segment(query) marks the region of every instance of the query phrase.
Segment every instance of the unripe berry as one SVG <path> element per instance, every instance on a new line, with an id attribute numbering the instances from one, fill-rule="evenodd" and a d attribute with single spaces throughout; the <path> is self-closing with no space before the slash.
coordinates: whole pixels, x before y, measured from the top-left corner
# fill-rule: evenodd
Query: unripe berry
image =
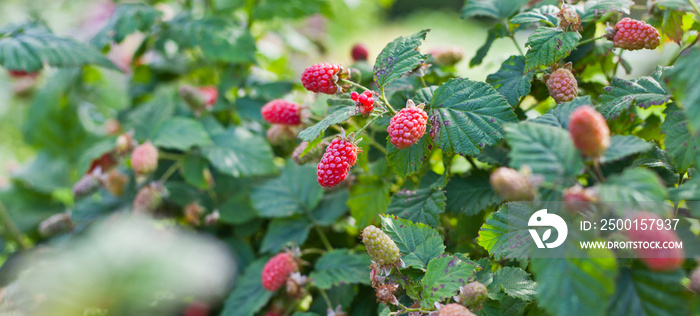
<path id="1" fill-rule="evenodd" d="M 507 201 L 531 201 L 535 199 L 536 193 L 536 189 L 532 184 L 526 175 L 513 169 L 506 167 L 500 167 L 490 175 L 490 182 L 491 186 L 495 192 Z"/>
<path id="2" fill-rule="evenodd" d="M 150 214 L 154 212 L 162 203 L 163 197 L 167 195 L 167 191 L 160 182 L 152 182 L 139 190 L 132 204 L 132 212 L 139 214 Z"/>
<path id="3" fill-rule="evenodd" d="M 374 261 L 380 265 L 395 264 L 400 260 L 400 254 L 398 246 L 395 243 L 389 236 L 380 229 L 372 225 L 365 228 L 362 232 L 362 242 L 364 243 L 368 253 L 372 259 Z"/>
<path id="4" fill-rule="evenodd" d="M 131 161 L 132 169 L 138 174 L 144 175 L 149 174 L 153 172 L 157 169 L 158 163 L 158 149 L 149 142 L 143 143 L 145 144 L 140 145 L 134 149 L 131 155 Z"/>
<path id="5" fill-rule="evenodd" d="M 453 303 L 445 305 L 441 308 L 438 315 L 441 316 L 474 316 L 474 314 L 465 307 L 459 304 Z"/>
<path id="6" fill-rule="evenodd" d="M 313 160 L 316 160 L 320 158 L 324 152 L 325 148 L 330 144 L 327 142 L 323 141 L 312 149 L 308 153 L 302 157 L 301 155 L 307 147 L 309 143 L 305 141 L 303 141 L 295 148 L 292 154 L 292 160 L 297 164 L 301 165 Z"/>
<path id="7" fill-rule="evenodd" d="M 185 220 L 190 224 L 193 225 L 199 225 L 200 223 L 200 218 L 202 214 L 206 211 L 202 206 L 195 202 L 192 202 L 185 206 L 184 213 Z"/>
<path id="8" fill-rule="evenodd" d="M 590 210 L 591 202 L 597 201 L 599 200 L 598 195 L 594 188 L 585 188 L 578 184 L 575 185 L 575 186 L 568 188 L 563 191 L 563 198 L 565 207 L 568 211 L 575 212 L 584 212 Z"/>
<path id="9" fill-rule="evenodd" d="M 436 64 L 440 66 L 453 66 L 463 59 L 464 53 L 462 49 L 458 47 L 450 47 L 452 48 L 435 49 L 430 52 L 434 59 Z"/>
<path id="10" fill-rule="evenodd" d="M 338 77 L 337 78 L 338 73 L 342 68 L 338 65 L 323 63 L 318 63 L 306 68 L 302 75 L 301 80 L 304 87 L 311 92 L 330 94 L 335 94 L 339 89 L 337 85 Z"/>
<path id="11" fill-rule="evenodd" d="M 298 268 L 296 261 L 289 253 L 279 253 L 270 259 L 264 266 L 261 276 L 263 287 L 269 291 L 278 291 L 285 283 L 290 274 L 296 271 Z"/>
<path id="12" fill-rule="evenodd" d="M 621 48 L 627 50 L 654 49 L 660 45 L 660 35 L 657 29 L 643 21 L 634 20 L 629 18 L 624 18 L 615 24 L 615 28 L 609 31 L 612 32 L 606 36 L 612 40 L 615 47 Z"/>
<path id="13" fill-rule="evenodd" d="M 366 61 L 368 58 L 368 52 L 367 47 L 363 44 L 360 43 L 356 44 L 352 47 L 351 54 L 353 61 L 357 62 L 358 61 Z"/>
<path id="14" fill-rule="evenodd" d="M 269 102 L 262 107 L 261 112 L 262 116 L 269 124 L 297 125 L 301 123 L 301 108 L 298 104 L 282 99 L 277 99 Z"/>
<path id="15" fill-rule="evenodd" d="M 557 104 L 574 100 L 578 94 L 578 87 L 577 80 L 569 69 L 565 68 L 558 68 L 546 79 L 546 83 L 550 96 L 555 100 Z"/>
<path id="16" fill-rule="evenodd" d="M 70 212 L 64 212 L 62 213 L 55 214 L 44 220 L 39 224 L 38 229 L 39 234 L 43 237 L 46 238 L 65 232 L 71 231 L 74 227 L 74 224 L 72 220 Z"/>
<path id="17" fill-rule="evenodd" d="M 460 292 L 459 295 L 455 296 L 454 299 L 463 305 L 473 310 L 477 310 L 481 308 L 482 303 L 487 299 L 488 291 L 486 287 L 482 283 L 478 282 L 470 282 L 460 288 Z"/>
<path id="18" fill-rule="evenodd" d="M 120 155 L 124 155 L 132 151 L 133 149 L 136 145 L 131 132 L 127 133 L 125 133 L 118 136 L 116 140 L 116 146 L 115 148 L 116 154 Z"/>
<path id="19" fill-rule="evenodd" d="M 689 277 L 690 281 L 689 288 L 694 292 L 697 294 L 700 294 L 700 268 L 695 268 L 691 273 Z"/>
<path id="20" fill-rule="evenodd" d="M 104 128 L 107 135 L 115 135 L 121 131 L 121 126 L 118 120 L 114 119 L 115 118 L 111 118 L 107 120 L 106 120 L 104 124 Z"/>
<path id="21" fill-rule="evenodd" d="M 658 215 L 654 213 L 644 211 L 636 213 L 630 219 L 638 225 L 632 225 L 632 229 L 625 231 L 625 235 L 632 241 L 641 242 L 658 242 L 658 247 L 664 247 L 664 244 L 668 245 L 672 244 L 679 243 L 680 239 L 674 230 L 668 229 L 664 226 L 664 220 Z M 657 271 L 669 271 L 677 269 L 681 267 L 683 263 L 685 254 L 682 248 L 655 248 L 640 248 L 634 249 L 639 258 L 650 270 Z M 645 228 L 644 222 L 647 224 Z"/>
<path id="22" fill-rule="evenodd" d="M 559 28 L 565 30 L 570 27 L 573 32 L 578 32 L 583 30 L 580 17 L 574 8 L 569 6 L 563 6 L 557 16 L 559 19 Z"/>
<path id="23" fill-rule="evenodd" d="M 610 131 L 604 117 L 592 107 L 588 106 L 581 106 L 571 114 L 568 127 L 570 135 L 576 148 L 585 156 L 592 157 L 600 157 L 606 151 L 610 144 Z"/>
<path id="24" fill-rule="evenodd" d="M 213 108 L 217 101 L 218 97 L 218 89 L 214 86 L 195 87 L 188 85 L 182 85 L 179 90 L 179 95 L 195 114 L 199 115 L 205 108 L 209 110 Z"/>
<path id="25" fill-rule="evenodd" d="M 287 142 L 293 141 L 297 134 L 296 130 L 293 126 L 278 124 L 274 124 L 267 130 L 266 134 L 268 141 L 273 145 L 281 145 Z"/>
<path id="26" fill-rule="evenodd" d="M 124 192 L 125 187 L 129 180 L 129 176 L 123 173 L 116 168 L 111 170 L 103 181 L 103 184 L 107 191 L 109 191 L 112 195 L 117 196 L 121 196 Z"/>
<path id="27" fill-rule="evenodd" d="M 320 185 L 324 187 L 333 187 L 345 179 L 350 169 L 356 163 L 358 149 L 355 144 L 347 140 L 340 138 L 336 138 L 328 146 L 321 160 L 317 166 L 317 180 Z"/>
<path id="28" fill-rule="evenodd" d="M 416 106 L 412 100 L 407 101 L 407 107 L 400 110 L 397 114 L 392 117 L 387 131 L 390 137 L 390 141 L 396 148 L 401 149 L 408 148 L 417 142 L 423 135 L 425 133 L 428 117 L 427 113 L 422 108 L 422 106 Z"/>
<path id="29" fill-rule="evenodd" d="M 87 196 L 97 191 L 101 184 L 99 179 L 99 175 L 92 173 L 86 173 L 80 180 L 73 185 L 72 191 L 75 198 L 79 198 Z"/>

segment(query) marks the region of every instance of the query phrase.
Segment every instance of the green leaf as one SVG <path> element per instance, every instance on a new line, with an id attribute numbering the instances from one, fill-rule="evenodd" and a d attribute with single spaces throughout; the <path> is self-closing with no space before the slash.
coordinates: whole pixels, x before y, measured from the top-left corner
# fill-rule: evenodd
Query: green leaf
<path id="1" fill-rule="evenodd" d="M 69 162 L 62 157 L 57 157 L 50 155 L 46 152 L 42 151 L 37 154 L 36 158 L 26 165 L 11 174 L 13 180 L 22 182 L 25 187 L 43 193 L 50 195 L 56 190 L 63 188 L 69 188 L 73 185 L 70 181 L 70 173 Z"/>
<path id="2" fill-rule="evenodd" d="M 329 109 L 329 114 L 322 120 L 312 126 L 305 129 L 299 133 L 299 138 L 305 141 L 312 141 L 324 132 L 328 127 L 332 125 L 339 124 L 360 113 L 359 112 L 356 106 L 343 106 L 331 112 Z"/>
<path id="3" fill-rule="evenodd" d="M 420 53 L 417 49 L 425 39 L 429 30 L 423 30 L 408 37 L 399 37 L 387 45 L 378 56 L 375 62 L 374 69 L 374 78 L 377 84 L 380 88 L 384 88 L 392 82 L 418 67 L 426 59 L 426 55 Z"/>
<path id="4" fill-rule="evenodd" d="M 182 173 L 183 177 L 187 183 L 199 189 L 207 189 L 210 185 L 204 174 L 208 168 L 208 164 L 207 160 L 197 153 L 188 152 L 182 162 Z"/>
<path id="5" fill-rule="evenodd" d="M 688 308 L 691 294 L 681 283 L 684 278 L 684 273 L 680 270 L 669 272 L 655 272 L 636 267 L 630 268 L 623 268 L 617 280 L 616 292 L 607 311 L 609 315 L 639 316 L 656 315 L 661 316 L 688 315 Z"/>
<path id="6" fill-rule="evenodd" d="M 622 174 L 610 176 L 604 184 L 600 185 L 599 192 L 602 201 L 623 201 L 632 202 L 655 201 L 665 201 L 668 197 L 668 191 L 659 178 L 655 173 L 647 169 L 627 169 L 621 173 Z"/>
<path id="7" fill-rule="evenodd" d="M 587 20 L 600 17 L 609 11 L 613 11 L 620 12 L 626 15 L 629 15 L 631 6 L 634 5 L 634 1 L 630 0 L 590 0 L 585 3 L 585 13 L 581 16 L 582 20 Z"/>
<path id="8" fill-rule="evenodd" d="M 204 57 L 211 60 L 232 63 L 243 63 L 255 61 L 255 54 L 256 48 L 254 39 L 247 29 L 233 22 L 232 19 L 226 19 L 211 17 L 195 20 L 191 16 L 185 15 L 180 15 L 168 23 L 167 31 L 163 36 L 164 39 L 170 39 L 185 48 L 199 48 Z"/>
<path id="9" fill-rule="evenodd" d="M 486 78 L 486 82 L 490 84 L 500 93 L 504 96 L 510 105 L 517 106 L 521 98 L 529 94 L 531 87 L 531 81 L 534 76 L 534 73 L 523 74 L 525 66 L 525 57 L 519 55 L 515 55 L 510 57 L 502 63 L 501 67 L 498 72 L 490 75 Z"/>
<path id="10" fill-rule="evenodd" d="M 265 139 L 252 133 L 244 128 L 240 127 L 231 127 L 223 133 L 212 136 L 213 145 L 203 148 L 202 153 L 216 169 L 223 173 L 234 177 L 271 174 L 275 171 L 275 167 L 272 161 L 273 157 L 272 150 Z"/>
<path id="11" fill-rule="evenodd" d="M 407 267 L 425 268 L 432 259 L 441 255 L 445 249 L 442 238 L 436 230 L 424 224 L 415 224 L 408 220 L 399 218 L 392 216 L 381 216 L 382 224 L 382 230 L 389 235 L 399 248 L 403 260 Z"/>
<path id="12" fill-rule="evenodd" d="M 674 68 L 670 69 L 665 77 L 668 81 L 669 87 L 685 112 L 688 119 L 689 129 L 694 136 L 699 136 L 700 126 L 700 91 L 695 83 L 700 82 L 700 72 L 696 71 L 700 68 L 700 49 L 695 48 L 684 54 L 676 61 Z"/>
<path id="13" fill-rule="evenodd" d="M 433 85 L 432 86 L 426 87 L 421 88 L 417 90 L 412 100 L 417 104 L 429 104 L 435 92 L 439 86 Z"/>
<path id="14" fill-rule="evenodd" d="M 432 128 L 437 129 L 435 143 L 447 153 L 454 153 L 462 155 L 474 155 L 480 152 L 483 146 L 496 144 L 503 136 L 501 125 L 505 122 L 516 122 L 517 120 L 512 108 L 506 101 L 504 97 L 488 84 L 460 78 L 461 79 L 451 79 L 436 90 L 431 101 L 431 118 L 434 122 Z"/>
<path id="15" fill-rule="evenodd" d="M 272 220 L 267 228 L 267 231 L 263 240 L 260 252 L 265 253 L 276 253 L 289 243 L 293 243 L 296 245 L 300 246 L 307 240 L 311 224 L 308 219 L 303 217 L 299 218 L 276 218 Z"/>
<path id="16" fill-rule="evenodd" d="M 407 219 L 415 223 L 423 223 L 433 227 L 437 227 L 439 223 L 439 215 L 445 211 L 445 195 L 442 190 L 435 188 L 423 188 L 416 190 L 402 190 L 396 193 L 393 197 L 387 211 L 388 214 L 394 214 L 402 218 Z"/>
<path id="17" fill-rule="evenodd" d="M 96 49 L 86 44 L 70 38 L 60 37 L 54 34 L 45 26 L 31 23 L 16 25 L 10 25 L 0 29 L 0 65 L 11 70 L 22 70 L 28 72 L 35 72 L 41 70 L 44 64 L 55 67 L 77 67 L 89 64 L 95 64 L 113 70 L 119 70 L 114 64 L 107 59 Z"/>
<path id="18" fill-rule="evenodd" d="M 499 23 L 495 25 L 490 29 L 488 30 L 487 35 L 486 41 L 482 45 L 477 51 L 474 57 L 469 61 L 469 66 L 472 67 L 482 64 L 484 58 L 485 58 L 494 42 L 498 39 L 507 37 L 509 35 L 509 31 L 504 25 Z"/>
<path id="19" fill-rule="evenodd" d="M 390 202 L 390 198 L 389 194 L 392 184 L 382 179 L 382 177 L 376 176 L 360 175 L 357 179 L 357 184 L 352 186 L 350 190 L 350 196 L 347 202 L 352 216 L 357 222 L 357 226 L 362 227 L 366 226 L 375 221 L 377 215 L 385 212 Z"/>
<path id="20" fill-rule="evenodd" d="M 525 314 L 524 312 L 526 307 L 528 306 L 528 302 L 523 301 L 519 299 L 512 297 L 506 296 L 499 300 L 488 300 L 482 305 L 482 309 L 476 312 L 476 315 L 481 316 L 500 316 L 523 315 L 531 315 L 532 313 Z M 533 315 L 539 315 L 538 313 Z"/>
<path id="21" fill-rule="evenodd" d="M 582 315 L 605 315 L 606 306 L 614 291 L 614 280 L 617 270 L 615 258 L 533 258 L 530 263 L 538 285 L 538 291 L 537 296 L 539 305 L 553 315 L 565 315 L 573 311 Z"/>
<path id="22" fill-rule="evenodd" d="M 673 163 L 678 170 L 686 170 L 691 167 L 696 165 L 696 157 L 700 157 L 700 139 L 692 135 L 689 129 L 687 117 L 685 113 L 674 104 L 670 104 L 664 111 L 666 118 L 661 128 L 665 136 L 665 147 L 670 155 Z"/>
<path id="23" fill-rule="evenodd" d="M 684 182 L 682 185 L 675 188 L 670 189 L 671 200 L 674 201 L 686 200 L 689 201 L 700 201 L 700 177 L 694 177 Z"/>
<path id="24" fill-rule="evenodd" d="M 617 160 L 636 154 L 646 152 L 652 149 L 653 145 L 638 137 L 631 135 L 614 135 L 611 139 L 611 143 L 609 147 L 601 158 L 600 161 L 604 163 Z"/>
<path id="25" fill-rule="evenodd" d="M 530 279 L 530 274 L 520 268 L 510 267 L 504 267 L 493 274 L 493 284 L 499 287 L 505 294 L 526 301 L 531 301 L 535 298 L 537 284 Z"/>
<path id="26" fill-rule="evenodd" d="M 474 274 L 478 267 L 474 262 L 466 262 L 461 260 L 454 256 L 443 255 L 437 258 L 432 259 L 428 264 L 425 275 L 421 281 L 423 288 L 423 300 L 420 305 L 425 308 L 433 307 L 434 303 L 441 301 L 446 298 L 454 296 L 462 285 L 466 284 L 467 280 Z"/>
<path id="27" fill-rule="evenodd" d="M 163 89 L 157 91 L 153 99 L 148 102 L 141 105 L 128 113 L 125 121 L 128 129 L 134 129 L 134 138 L 138 140 L 145 140 L 149 138 L 160 124 L 171 117 L 175 110 L 176 104 L 174 91 Z"/>
<path id="28" fill-rule="evenodd" d="M 425 135 L 419 139 L 417 143 L 408 148 L 402 149 L 397 149 L 394 145 L 387 141 L 387 154 L 386 158 L 389 165 L 398 176 L 404 178 L 419 170 L 430 153 L 430 139 Z"/>
<path id="29" fill-rule="evenodd" d="M 351 253 L 347 250 L 334 250 L 324 254 L 314 265 L 314 270 L 309 276 L 314 285 L 321 289 L 329 289 L 334 286 L 342 284 L 353 284 L 357 283 L 364 284 L 371 284 L 370 280 L 368 276 L 368 266 L 370 259 L 366 253 L 355 254 Z"/>
<path id="30" fill-rule="evenodd" d="M 545 124 L 566 129 L 568 129 L 569 118 L 572 112 L 577 108 L 584 105 L 592 106 L 593 104 L 590 96 L 576 97 L 573 101 L 562 103 L 551 109 L 544 114 L 530 121 Z"/>
<path id="31" fill-rule="evenodd" d="M 258 312 L 262 307 L 266 305 L 274 293 L 266 290 L 262 285 L 260 277 L 267 258 L 261 258 L 252 263 L 247 267 L 243 276 L 239 277 L 232 292 L 225 301 L 223 310 L 221 313 L 222 316 L 252 316 Z"/>
<path id="32" fill-rule="evenodd" d="M 511 159 L 511 167 L 518 169 L 526 165 L 530 167 L 533 173 L 543 176 L 548 181 L 553 183 L 568 184 L 574 181 L 576 176 L 583 170 L 584 166 L 580 153 L 576 150 L 567 131 L 560 128 L 534 123 L 523 123 L 506 126 L 506 137 L 512 150 L 509 155 Z"/>
<path id="33" fill-rule="evenodd" d="M 256 20 L 269 20 L 275 18 L 299 19 L 301 18 L 319 13 L 330 14 L 331 10 L 331 4 L 326 0 L 263 0 L 255 3 L 254 16 Z"/>
<path id="34" fill-rule="evenodd" d="M 325 226 L 331 225 L 339 218 L 347 213 L 348 209 L 347 203 L 349 196 L 348 190 L 341 190 L 331 193 L 325 194 L 315 210 L 311 213 L 311 217 L 315 220 L 318 225 Z"/>
<path id="35" fill-rule="evenodd" d="M 539 68 L 543 66 L 548 66 L 565 58 L 575 49 L 582 36 L 577 32 L 566 32 L 557 28 L 543 27 L 539 27 L 528 39 L 525 45 L 530 47 L 526 54 L 526 58 L 525 71 L 528 72 Z"/>
<path id="36" fill-rule="evenodd" d="M 488 251 L 495 258 L 499 259 L 518 258 L 527 257 L 532 244 L 532 240 L 528 230 L 528 221 L 533 211 L 523 203 L 507 203 L 502 205 L 498 211 L 490 214 L 481 228 L 479 232 L 477 243 Z"/>
<path id="37" fill-rule="evenodd" d="M 206 146 L 212 144 L 212 140 L 204 129 L 201 123 L 193 119 L 184 117 L 174 117 L 160 123 L 154 132 L 152 138 L 153 145 L 160 147 L 185 151 L 195 146 Z"/>
<path id="38" fill-rule="evenodd" d="M 446 200 L 447 210 L 454 213 L 463 213 L 468 216 L 476 215 L 488 207 L 499 204 L 504 200 L 492 190 L 489 180 L 489 174 L 486 172 L 472 172 L 466 177 L 453 177 L 448 184 L 446 188 Z"/>
<path id="39" fill-rule="evenodd" d="M 462 19 L 465 19 L 477 16 L 483 16 L 495 19 L 505 19 L 509 17 L 520 10 L 520 7 L 527 3 L 527 0 L 469 0 L 462 9 L 461 14 Z"/>
<path id="40" fill-rule="evenodd" d="M 138 31 L 142 32 L 147 31 L 159 20 L 162 15 L 160 11 L 148 5 L 141 3 L 122 3 L 117 8 L 105 25 L 94 37 L 90 43 L 101 49 L 107 46 L 111 43 L 121 43 L 126 37 L 126 36 Z"/>
<path id="41" fill-rule="evenodd" d="M 248 192 L 244 191 L 230 197 L 218 207 L 220 214 L 220 220 L 225 223 L 236 225 L 244 224 L 258 217 L 258 213 L 252 206 L 248 196 Z"/>
<path id="42" fill-rule="evenodd" d="M 281 217 L 304 213 L 313 210 L 319 203 L 323 194 L 323 188 L 317 183 L 315 170 L 314 166 L 306 165 L 298 166 L 289 160 L 279 177 L 267 181 L 253 188 L 251 195 L 253 206 L 257 209 L 261 216 L 268 217 Z"/>
<path id="43" fill-rule="evenodd" d="M 660 105 L 665 103 L 669 100 L 671 96 L 665 89 L 661 79 L 664 68 L 659 66 L 655 72 L 650 76 L 641 77 L 637 79 L 627 80 L 615 77 L 612 82 L 611 86 L 605 88 L 599 99 L 601 103 L 597 109 L 606 119 L 617 118 L 622 111 L 630 108 L 634 104 L 643 108 L 647 108 L 652 105 Z"/>
<path id="44" fill-rule="evenodd" d="M 529 24 L 544 23 L 549 26 L 554 27 L 558 26 L 558 21 L 557 14 L 560 10 L 557 6 L 551 5 L 544 5 L 544 6 L 520 13 L 513 17 L 510 21 L 511 24 L 525 25 Z"/>

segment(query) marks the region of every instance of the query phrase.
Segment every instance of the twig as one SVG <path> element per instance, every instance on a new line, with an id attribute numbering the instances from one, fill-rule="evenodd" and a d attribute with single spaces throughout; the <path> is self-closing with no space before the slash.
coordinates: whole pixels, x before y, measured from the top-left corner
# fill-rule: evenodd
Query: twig
<path id="1" fill-rule="evenodd" d="M 178 170 L 180 166 L 180 162 L 178 161 L 179 162 L 174 162 L 166 171 L 161 177 L 159 181 L 164 182 L 168 179 Z"/>
<path id="2" fill-rule="evenodd" d="M 343 83 L 348 84 L 357 88 L 359 88 L 363 90 L 364 91 L 371 91 L 371 90 L 365 87 L 350 80 L 344 79 L 340 79 L 340 82 Z"/>
<path id="3" fill-rule="evenodd" d="M 322 229 L 318 225 L 314 224 L 314 226 L 322 242 L 328 251 L 330 251 L 334 250 L 332 246 Z"/>
<path id="4" fill-rule="evenodd" d="M 386 98 L 384 88 L 382 87 L 380 87 L 381 95 L 381 99 L 386 106 L 388 111 L 393 115 L 394 115 L 397 113 L 396 111 L 390 104 Z"/>
<path id="5" fill-rule="evenodd" d="M 588 39 L 583 41 L 580 41 L 577 46 L 580 46 L 586 44 L 590 42 L 596 41 L 596 40 L 605 38 L 605 35 L 604 35 L 597 37 Z"/>
<path id="6" fill-rule="evenodd" d="M 321 295 L 326 303 L 328 307 L 328 309 L 332 310 L 334 309 L 330 300 L 324 290 L 319 288 L 320 289 L 318 289 Z"/>

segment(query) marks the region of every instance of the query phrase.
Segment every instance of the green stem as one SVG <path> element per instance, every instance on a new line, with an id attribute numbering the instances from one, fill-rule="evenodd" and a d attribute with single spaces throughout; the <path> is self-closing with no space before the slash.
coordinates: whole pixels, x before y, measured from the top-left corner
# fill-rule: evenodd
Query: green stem
<path id="1" fill-rule="evenodd" d="M 464 155 L 466 156 L 464 156 L 470 164 L 472 166 L 473 170 L 479 170 L 479 169 L 474 160 L 471 156 Z"/>
<path id="2" fill-rule="evenodd" d="M 509 26 L 508 21 L 504 20 L 503 23 L 505 27 L 508 31 L 508 36 L 511 40 L 514 45 L 518 51 L 520 55 L 525 56 L 525 55 L 520 46 L 515 38 L 514 33 L 510 30 Z"/>
<path id="3" fill-rule="evenodd" d="M 381 152 L 386 155 L 387 153 L 386 149 L 380 144 L 372 137 L 371 136 L 367 138 L 371 145 L 373 146 Z"/>
<path id="4" fill-rule="evenodd" d="M 359 135 L 366 130 L 366 128 L 376 121 L 378 119 L 382 117 L 386 112 L 383 112 L 375 116 L 362 127 L 354 132 L 356 136 Z"/>
<path id="5" fill-rule="evenodd" d="M 371 90 L 359 84 L 349 80 L 345 79 L 340 79 L 340 82 L 346 84 L 348 84 L 355 87 L 363 90 L 364 91 L 371 91 Z"/>
<path id="6" fill-rule="evenodd" d="M 12 237 L 18 244 L 20 248 L 24 249 L 28 249 L 31 247 L 26 238 L 21 232 L 12 219 L 9 214 L 3 203 L 0 200 L 0 218 L 4 224 L 8 232 Z"/>
<path id="7" fill-rule="evenodd" d="M 696 17 L 700 18 L 700 7 L 696 4 L 694 0 L 688 0 L 689 4 L 691 5 L 697 16 Z"/>
<path id="8" fill-rule="evenodd" d="M 159 180 L 159 181 L 164 182 L 168 179 L 179 169 L 180 165 L 180 163 L 178 162 L 176 162 L 171 165 L 161 177 Z"/>
<path id="9" fill-rule="evenodd" d="M 700 34 L 698 34 L 694 40 L 688 45 L 684 48 L 683 47 L 675 57 L 669 62 L 669 66 L 670 66 L 674 65 L 677 60 L 688 50 L 692 48 L 700 39 Z"/>
<path id="10" fill-rule="evenodd" d="M 596 40 L 605 38 L 605 35 L 604 35 L 597 37 L 588 39 L 583 41 L 580 41 L 577 46 L 580 46 Z"/>
<path id="11" fill-rule="evenodd" d="M 614 65 L 612 72 L 611 80 L 612 82 L 612 78 L 613 78 L 616 76 L 617 70 L 619 66 L 620 62 L 621 64 L 623 50 L 621 49 L 619 50 L 618 59 Z"/>
<path id="12" fill-rule="evenodd" d="M 309 248 L 301 251 L 301 255 L 303 256 L 309 254 L 325 254 L 326 252 L 326 250 L 314 248 Z"/>
<path id="13" fill-rule="evenodd" d="M 319 226 L 315 224 L 314 226 L 322 242 L 328 251 L 332 251 L 334 250 L 331 244 L 323 231 Z"/>
<path id="14" fill-rule="evenodd" d="M 384 103 L 386 105 L 387 109 L 392 115 L 392 116 L 396 114 L 397 113 L 396 111 L 390 104 L 386 98 L 384 88 L 382 87 L 380 87 L 381 95 L 381 99 Z"/>
<path id="15" fill-rule="evenodd" d="M 325 292 L 324 290 L 319 288 L 319 292 L 323 298 L 326 304 L 330 310 L 334 310 L 334 309 L 331 302 L 329 298 Z"/>
<path id="16" fill-rule="evenodd" d="M 171 160 L 177 161 L 185 157 L 183 156 L 185 155 L 170 153 L 161 151 L 158 153 L 158 157 L 162 159 Z"/>
<path id="17" fill-rule="evenodd" d="M 677 184 L 678 188 L 683 182 L 685 172 L 679 172 L 678 180 Z M 680 205 L 679 201 L 674 201 L 674 216 L 676 216 L 678 215 L 679 205 Z"/>

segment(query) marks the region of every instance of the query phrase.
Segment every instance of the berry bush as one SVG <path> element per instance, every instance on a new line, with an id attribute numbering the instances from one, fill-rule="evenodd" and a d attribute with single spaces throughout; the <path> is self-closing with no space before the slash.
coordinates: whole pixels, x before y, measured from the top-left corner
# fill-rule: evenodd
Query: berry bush
<path id="1" fill-rule="evenodd" d="M 0 62 L 28 102 L 22 138 L 38 152 L 35 161 L 16 169 L 0 192 L 0 245 L 5 262 L 0 272 L 0 315 L 37 315 L 35 307 L 57 300 L 86 315 L 220 315 L 224 316 L 401 315 L 700 315 L 700 269 L 692 258 L 700 257 L 700 177 L 694 178 L 700 156 L 700 90 L 693 87 L 700 81 L 700 4 L 694 0 L 659 0 L 641 4 L 628 0 L 549 1 L 505 0 L 468 0 L 460 16 L 489 26 L 485 42 L 466 64 L 461 49 L 422 50 L 428 29 L 394 39 L 377 54 L 361 43 L 346 53 L 352 64 L 302 58 L 286 64 L 264 50 L 274 37 L 292 59 L 299 37 L 314 43 L 313 34 L 289 33 L 288 20 L 329 13 L 333 2 L 321 0 L 266 0 L 262 1 L 180 1 L 170 4 L 121 3 L 112 8 L 104 25 L 85 42 L 55 34 L 40 20 L 0 27 Z M 115 294 L 93 306 L 76 305 L 48 294 L 26 298 L 16 289 L 37 270 L 24 267 L 21 258 L 79 239 L 94 226 L 125 215 L 151 219 L 150 225 L 165 231 L 186 229 L 224 244 L 236 263 L 224 294 L 161 295 L 139 290 L 140 300 L 127 301 Z M 571 215 L 597 219 L 608 215 L 575 207 L 582 202 L 613 201 L 637 206 L 619 216 L 640 220 L 681 219 L 676 230 L 633 230 L 612 237 L 631 241 L 682 241 L 686 247 L 669 251 L 638 250 L 639 260 L 608 250 L 551 258 L 527 258 L 518 249 L 527 228 L 517 201 L 566 202 Z M 510 40 L 520 53 L 502 59 L 500 67 L 483 82 L 457 76 L 458 68 L 483 64 L 493 43 Z M 642 52 L 665 52 L 660 65 L 644 64 Z M 123 58 L 112 57 L 136 33 L 137 46 Z M 145 268 L 130 277 L 141 280 L 159 269 Z M 669 208 L 646 209 L 647 201 L 661 202 Z M 633 78 L 633 65 L 649 73 Z M 105 281 L 109 290 L 128 286 Z M 175 308 L 164 309 L 162 301 L 173 301 Z"/>

